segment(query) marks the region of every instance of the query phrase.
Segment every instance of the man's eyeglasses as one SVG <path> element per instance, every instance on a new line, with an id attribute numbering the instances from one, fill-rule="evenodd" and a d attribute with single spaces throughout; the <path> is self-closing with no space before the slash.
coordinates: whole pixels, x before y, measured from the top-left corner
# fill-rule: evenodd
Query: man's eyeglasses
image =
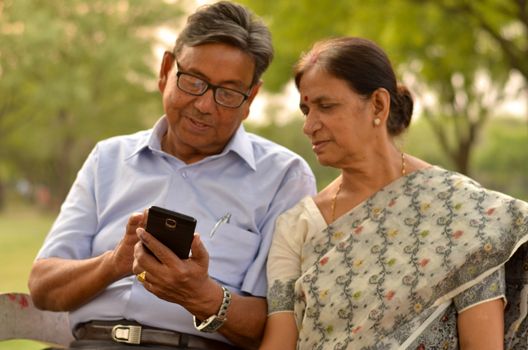
<path id="1" fill-rule="evenodd" d="M 249 95 L 236 90 L 211 84 L 191 74 L 179 71 L 177 73 L 177 85 L 179 89 L 189 94 L 196 96 L 201 96 L 206 93 L 210 89 L 212 89 L 215 102 L 222 106 L 230 108 L 239 108 L 245 100 L 249 97 Z"/>

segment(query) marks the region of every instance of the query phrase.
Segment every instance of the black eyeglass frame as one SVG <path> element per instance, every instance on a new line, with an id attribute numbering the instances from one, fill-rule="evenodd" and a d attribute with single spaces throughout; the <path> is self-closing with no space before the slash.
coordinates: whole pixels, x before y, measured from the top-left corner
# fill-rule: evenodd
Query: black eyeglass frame
<path id="1" fill-rule="evenodd" d="M 245 93 L 237 90 L 221 86 L 212 84 L 202 78 L 190 73 L 178 70 L 176 74 L 177 80 L 177 87 L 182 91 L 191 95 L 196 96 L 203 96 L 209 89 L 213 90 L 213 96 L 215 103 L 216 103 L 224 107 L 229 108 L 235 109 L 240 107 L 249 97 L 249 93 Z M 180 75 L 185 75 L 190 76 L 204 83 L 206 87 L 201 93 L 196 93 L 186 90 L 180 86 Z M 217 89 L 227 90 L 241 95 L 244 97 L 239 104 L 235 106 L 226 105 L 218 101 L 216 95 Z M 252 87 L 250 87 L 248 91 L 249 92 Z"/>

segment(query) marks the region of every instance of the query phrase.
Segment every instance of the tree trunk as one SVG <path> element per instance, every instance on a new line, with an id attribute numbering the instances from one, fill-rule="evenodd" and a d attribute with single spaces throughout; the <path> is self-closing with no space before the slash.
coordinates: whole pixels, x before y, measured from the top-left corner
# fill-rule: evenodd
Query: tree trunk
<path id="1" fill-rule="evenodd" d="M 471 154 L 473 147 L 472 143 L 466 142 L 460 142 L 456 153 L 453 160 L 456 166 L 456 170 L 464 175 L 469 176 Z"/>
<path id="2" fill-rule="evenodd" d="M 0 211 L 2 211 L 5 209 L 6 201 L 6 187 L 4 182 L 0 177 Z"/>

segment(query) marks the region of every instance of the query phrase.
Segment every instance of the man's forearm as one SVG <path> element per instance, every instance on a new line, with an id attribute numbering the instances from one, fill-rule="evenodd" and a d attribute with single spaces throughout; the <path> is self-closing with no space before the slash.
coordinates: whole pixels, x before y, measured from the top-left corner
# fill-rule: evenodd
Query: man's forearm
<path id="1" fill-rule="evenodd" d="M 49 258 L 37 260 L 33 265 L 28 284 L 31 296 L 34 303 L 38 308 L 53 311 L 69 311 L 77 308 L 89 301 L 103 290 L 111 283 L 117 279 L 110 262 L 111 252 L 108 252 L 96 257 L 84 260 L 74 260 L 55 258 Z"/>
<path id="2" fill-rule="evenodd" d="M 266 320 L 267 308 L 266 300 L 264 298 L 252 297 L 247 297 L 233 294 L 233 299 L 228 311 L 227 320 L 225 324 L 218 331 L 235 344 L 246 349 L 257 349 L 260 343 L 264 330 Z"/>
<path id="3" fill-rule="evenodd" d="M 255 349 L 259 346 L 264 330 L 267 314 L 267 304 L 265 298 L 246 296 L 242 296 L 235 293 L 231 293 L 232 299 L 227 311 L 227 320 L 217 331 L 238 346 L 247 349 Z M 217 314 L 222 303 L 223 293 L 221 286 L 215 280 L 209 279 L 202 287 L 194 289 L 203 291 L 200 295 L 196 294 L 193 298 L 187 297 L 183 306 L 199 320 L 204 320 L 213 315 Z"/>

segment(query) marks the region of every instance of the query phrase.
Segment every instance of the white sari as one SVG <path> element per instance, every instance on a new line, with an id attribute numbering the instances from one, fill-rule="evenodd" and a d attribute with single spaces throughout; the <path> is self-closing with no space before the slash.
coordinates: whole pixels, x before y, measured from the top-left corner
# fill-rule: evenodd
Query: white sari
<path id="1" fill-rule="evenodd" d="M 279 218 L 268 262 L 268 312 L 294 312 L 299 331 L 298 349 L 458 349 L 456 314 L 479 303 L 500 298 L 508 300 L 506 316 L 506 349 L 528 349 L 528 322 L 526 318 L 528 290 L 528 251 L 525 244 L 528 240 L 528 204 L 499 193 L 487 190 L 467 177 L 435 166 L 412 173 L 393 182 L 327 227 L 312 198 L 306 198 Z"/>

